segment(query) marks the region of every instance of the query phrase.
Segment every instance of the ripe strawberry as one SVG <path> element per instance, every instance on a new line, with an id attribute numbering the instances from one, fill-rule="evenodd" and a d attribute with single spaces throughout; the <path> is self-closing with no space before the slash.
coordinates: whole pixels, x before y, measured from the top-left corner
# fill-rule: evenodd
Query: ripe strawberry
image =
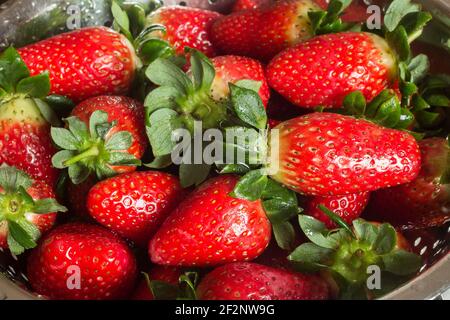
<path id="1" fill-rule="evenodd" d="M 309 198 L 304 209 L 305 214 L 315 217 L 318 220 L 324 223 L 330 229 L 337 226 L 319 207 L 319 205 L 323 205 L 343 219 L 347 224 L 351 224 L 351 222 L 359 217 L 365 208 L 369 200 L 370 192 L 360 192 L 362 193 L 349 194 L 340 196 L 322 197 L 318 196 Z"/>
<path id="2" fill-rule="evenodd" d="M 235 186 L 238 180 L 238 176 L 224 175 L 207 181 L 198 188 L 172 212 L 150 242 L 149 247 L 149 255 L 153 263 L 168 265 L 191 266 L 202 266 L 215 265 L 235 261 L 252 260 L 262 253 L 269 243 L 271 235 L 270 224 L 261 204 L 261 200 L 251 201 L 233 198 L 229 194 Z"/>
<path id="3" fill-rule="evenodd" d="M 87 206 L 91 216 L 101 224 L 116 232 L 125 238 L 132 240 L 138 244 L 143 246 L 147 245 L 151 237 L 159 226 L 170 212 L 175 208 L 183 194 L 183 191 L 177 178 L 171 175 L 165 173 L 153 171 L 147 171 L 145 172 L 137 172 L 120 175 L 100 182 L 90 189 L 87 199 Z"/>
<path id="4" fill-rule="evenodd" d="M 213 57 L 217 54 L 210 40 L 210 29 L 213 22 L 221 16 L 219 13 L 202 9 L 177 6 L 161 7 L 152 13 L 147 18 L 147 25 L 159 24 L 164 26 L 166 30 L 164 33 L 160 32 L 159 37 L 169 43 L 175 50 L 178 55 L 183 55 L 185 47 L 197 49 L 209 57 Z"/>
<path id="5" fill-rule="evenodd" d="M 235 84 L 242 80 L 251 80 L 260 82 L 259 94 L 264 105 L 267 105 L 270 95 L 270 91 L 265 76 L 262 64 L 258 61 L 250 58 L 237 56 L 221 56 L 211 59 L 216 71 L 216 75 L 211 87 L 212 96 L 215 100 L 226 99 L 229 94 L 229 83 Z"/>
<path id="6" fill-rule="evenodd" d="M 322 35 L 297 45 L 282 52 L 270 62 L 267 68 L 267 74 L 269 85 L 294 104 L 301 107 L 310 108 L 321 106 L 329 108 L 340 108 L 346 95 L 357 90 L 362 92 L 368 102 L 393 83 L 397 75 L 397 68 L 396 57 L 386 41 L 377 35 L 361 32 L 344 32 L 342 33 Z"/>
<path id="7" fill-rule="evenodd" d="M 38 293 L 53 299 L 88 299 L 95 300 L 124 298 L 133 287 L 136 276 L 136 261 L 130 249 L 120 238 L 104 228 L 94 225 L 78 223 L 72 223 L 57 227 L 42 239 L 38 247 L 33 250 L 29 258 L 27 268 L 30 285 Z"/>
<path id="8" fill-rule="evenodd" d="M 34 178 L 54 186 L 58 177 L 58 170 L 52 167 L 51 158 L 56 151 L 49 136 L 50 130 L 50 125 L 49 121 L 52 116 L 51 109 L 41 99 L 46 97 L 49 91 L 49 83 L 48 74 L 43 73 L 35 77 L 30 77 L 29 71 L 17 52 L 12 48 L 7 48 L 0 56 L 0 112 L 0 163 L 16 166 Z"/>
<path id="9" fill-rule="evenodd" d="M 450 192 L 449 169 L 450 149 L 447 140 L 442 138 L 429 138 L 419 142 L 420 149 L 422 154 L 422 167 L 418 177 L 412 182 L 392 188 L 380 190 L 374 193 L 368 209 L 368 217 L 389 222 L 402 229 L 414 229 L 440 226 L 450 219 Z"/>
<path id="10" fill-rule="evenodd" d="M 420 152 L 418 144 L 412 136 L 405 132 L 381 127 L 365 120 L 337 114 L 325 113 L 313 113 L 286 121 L 278 126 L 279 140 L 276 135 L 271 139 L 272 159 L 269 170 L 273 179 L 302 194 L 317 196 L 335 196 L 370 191 L 402 184 L 412 181 L 416 178 L 420 170 Z"/>
<path id="11" fill-rule="evenodd" d="M 343 21 L 348 22 L 353 22 L 357 23 L 366 22 L 370 15 L 367 11 L 368 6 L 367 1 L 363 0 L 353 0 L 350 5 L 346 8 L 341 17 Z M 314 0 L 322 9 L 326 9 L 331 1 L 329 0 Z M 372 5 L 374 1 L 370 1 Z"/>
<path id="12" fill-rule="evenodd" d="M 199 299 L 206 300 L 324 300 L 329 299 L 329 289 L 327 283 L 318 276 L 296 273 L 248 262 L 237 262 L 224 265 L 215 269 L 203 278 L 197 289 Z"/>
<path id="13" fill-rule="evenodd" d="M 67 96 L 75 102 L 79 102 L 88 98 L 101 95 L 119 95 L 126 94 L 129 90 L 134 77 L 137 61 L 133 47 L 125 37 L 111 29 L 104 27 L 89 27 L 56 36 L 19 49 L 19 53 L 29 68 L 32 75 L 36 75 L 46 71 L 50 73 L 51 87 L 51 93 Z"/>
<path id="14" fill-rule="evenodd" d="M 68 210 L 63 206 L 59 205 L 55 199 L 55 195 L 51 187 L 42 181 L 33 181 L 28 175 L 14 167 L 3 165 L 0 168 L 0 204 L 1 208 L 0 217 L 0 248 L 8 248 L 13 254 L 18 255 L 24 252 L 25 249 L 29 249 L 36 246 L 36 242 L 40 235 L 50 229 L 55 222 L 57 211 L 64 212 Z"/>
<path id="15" fill-rule="evenodd" d="M 69 168 L 69 175 L 72 181 L 76 184 L 83 182 L 94 172 L 100 180 L 121 173 L 134 171 L 139 163 L 147 145 L 145 131 L 143 106 L 138 102 L 130 98 L 117 96 L 101 96 L 86 100 L 73 109 L 70 117 L 66 119 L 68 129 L 58 128 L 52 128 L 52 139 L 63 150 L 58 152 L 52 159 L 54 166 L 58 168 Z"/>
<path id="16" fill-rule="evenodd" d="M 154 281 L 159 281 L 175 286 L 177 286 L 179 282 L 179 278 L 182 273 L 182 269 L 174 267 L 168 266 L 155 266 L 149 271 L 148 276 L 149 280 Z M 154 300 L 154 297 L 150 288 L 149 287 L 149 283 L 145 276 L 139 283 L 135 291 L 132 296 L 132 300 Z"/>
<path id="17" fill-rule="evenodd" d="M 266 61 L 284 49 L 300 42 L 313 36 L 313 32 L 308 14 L 310 10 L 321 10 L 312 0 L 287 0 L 275 2 L 274 4 L 255 9 L 240 11 L 218 19 L 213 25 L 211 31 L 211 38 L 214 44 L 220 52 L 227 54 L 233 54 L 251 57 Z"/>
<path id="18" fill-rule="evenodd" d="M 255 9 L 266 5 L 271 4 L 275 1 L 273 0 L 237 0 L 234 5 L 232 9 L 232 12 L 236 12 L 244 10 L 253 9 Z"/>

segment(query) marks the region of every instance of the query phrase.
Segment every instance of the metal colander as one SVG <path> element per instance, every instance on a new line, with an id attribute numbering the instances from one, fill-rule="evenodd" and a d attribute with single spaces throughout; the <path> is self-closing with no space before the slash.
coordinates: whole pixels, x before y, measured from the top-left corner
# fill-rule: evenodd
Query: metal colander
<path id="1" fill-rule="evenodd" d="M 406 231 L 405 235 L 413 246 L 415 252 L 421 255 L 424 259 L 424 263 L 418 275 L 410 281 L 384 297 L 383 299 L 450 299 L 450 257 L 448 253 L 450 236 L 450 223 L 440 227 L 427 230 L 413 231 Z M 20 41 L 23 46 L 29 40 L 19 37 L 22 30 L 34 30 L 33 22 L 35 17 L 39 16 L 50 19 L 55 12 L 64 13 L 73 0 L 0 0 L 0 49 L 10 44 L 11 40 Z M 0 249 L 0 299 L 39 299 L 40 297 L 32 292 L 27 284 L 27 278 L 24 272 L 27 257 L 26 253 L 18 258 L 11 256 L 9 252 Z M 107 25 L 111 23 L 111 17 L 104 13 L 109 11 L 109 0 L 82 0 L 76 2 L 83 5 L 82 26 L 97 25 Z M 225 12 L 235 0 L 159 0 L 164 5 L 172 5 L 176 4 L 197 7 Z M 446 0 L 428 0 L 422 2 L 434 15 L 438 15 L 450 30 L 450 3 Z M 66 24 L 56 20 L 53 28 L 43 30 L 47 35 L 67 31 Z M 138 0 L 147 3 L 150 0 Z M 39 31 L 38 37 L 43 32 Z M 25 25 L 29 29 L 23 29 Z"/>

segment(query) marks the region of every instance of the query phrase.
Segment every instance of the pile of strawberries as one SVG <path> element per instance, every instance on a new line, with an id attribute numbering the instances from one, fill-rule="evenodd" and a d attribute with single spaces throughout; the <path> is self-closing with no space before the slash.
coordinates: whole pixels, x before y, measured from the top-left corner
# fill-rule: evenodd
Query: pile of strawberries
<path id="1" fill-rule="evenodd" d="M 269 0 L 238 0 L 229 15 L 186 7 L 163 7 L 149 14 L 140 25 L 128 17 L 128 12 L 113 1 L 114 28 L 92 27 L 77 30 L 17 49 L 7 48 L 0 56 L 0 250 L 26 259 L 29 284 L 33 291 L 51 299 L 288 299 L 376 298 L 415 275 L 423 263 L 401 232 L 439 226 L 450 220 L 450 158 L 448 138 L 449 76 L 429 76 L 427 56 L 413 54 L 408 44 L 418 37 L 431 16 L 409 1 L 393 1 L 387 9 L 382 30 L 364 30 L 365 8 L 359 1 Z M 193 133 L 199 120 L 205 130 L 213 128 L 240 133 L 255 132 L 256 144 L 233 146 L 247 150 L 254 147 L 269 161 L 257 163 L 172 164 L 172 131 L 183 128 Z M 382 271 L 382 288 L 367 288 L 368 267 L 375 265 Z"/>

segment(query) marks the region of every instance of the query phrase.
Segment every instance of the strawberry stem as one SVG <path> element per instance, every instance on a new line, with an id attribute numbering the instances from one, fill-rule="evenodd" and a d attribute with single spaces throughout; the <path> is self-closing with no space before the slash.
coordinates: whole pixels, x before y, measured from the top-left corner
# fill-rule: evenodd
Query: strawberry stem
<path id="1" fill-rule="evenodd" d="M 100 151 L 98 145 L 93 145 L 92 147 L 81 153 L 71 158 L 64 162 L 65 167 L 66 166 L 70 166 L 78 162 L 86 159 L 89 158 L 98 156 L 100 153 Z"/>

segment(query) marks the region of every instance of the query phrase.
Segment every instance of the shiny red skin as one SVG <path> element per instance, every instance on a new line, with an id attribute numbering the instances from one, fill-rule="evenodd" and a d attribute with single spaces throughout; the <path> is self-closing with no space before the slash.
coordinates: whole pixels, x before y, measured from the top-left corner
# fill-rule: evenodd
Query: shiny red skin
<path id="1" fill-rule="evenodd" d="M 413 136 L 406 132 L 381 127 L 365 120 L 337 114 L 327 113 L 314 113 L 289 120 L 276 127 L 279 131 L 279 169 L 274 162 L 272 177 L 289 188 L 305 195 L 316 196 L 332 196 L 371 191 L 407 183 L 415 179 L 420 172 L 421 158 L 419 147 Z"/>
<path id="2" fill-rule="evenodd" d="M 329 298 L 329 289 L 327 283 L 318 276 L 296 273 L 248 262 L 237 262 L 224 265 L 215 269 L 204 277 L 197 288 L 197 294 L 200 300 L 325 300 Z"/>
<path id="3" fill-rule="evenodd" d="M 308 199 L 304 208 L 305 214 L 312 216 L 325 224 L 328 229 L 335 228 L 338 226 L 317 206 L 322 204 L 344 220 L 347 224 L 351 225 L 352 221 L 360 217 L 361 214 L 365 208 L 369 200 L 370 192 L 362 192 L 358 193 L 338 196 L 326 197 L 312 197 Z"/>
<path id="4" fill-rule="evenodd" d="M 136 67 L 136 60 L 134 50 L 124 36 L 113 30 L 105 27 L 88 27 L 66 33 L 29 45 L 18 50 L 22 58 L 27 65 L 32 75 L 36 75 L 49 70 L 51 83 L 51 93 L 67 96 L 75 102 L 79 102 L 88 98 L 101 95 L 122 95 L 128 92 L 132 83 Z"/>
<path id="5" fill-rule="evenodd" d="M 275 1 L 273 0 L 237 0 L 233 6 L 232 11 L 232 12 L 236 12 L 244 10 L 253 9 L 255 9 L 266 5 L 271 4 Z"/>
<path id="6" fill-rule="evenodd" d="M 182 269 L 176 267 L 166 266 L 154 266 L 148 273 L 150 280 L 155 280 L 165 282 L 174 285 L 178 285 L 180 277 L 182 273 Z M 131 300 L 154 300 L 154 297 L 151 291 L 145 278 L 143 278 L 139 283 L 135 291 L 132 295 Z"/>
<path id="7" fill-rule="evenodd" d="M 412 182 L 392 188 L 380 190 L 374 193 L 370 202 L 368 209 L 368 218 L 387 221 L 401 229 L 417 229 L 443 225 L 445 222 L 450 220 L 450 184 L 442 184 L 439 182 L 442 172 L 448 164 L 448 160 L 450 156 L 450 149 L 446 140 L 442 138 L 429 138 L 419 142 L 423 160 L 421 170 L 419 176 Z"/>
<path id="8" fill-rule="evenodd" d="M 184 266 L 205 266 L 221 264 L 229 262 L 252 260 L 262 253 L 269 243 L 271 235 L 271 227 L 268 219 L 262 207 L 260 200 L 252 202 L 247 200 L 232 198 L 229 194 L 233 189 L 239 178 L 233 175 L 224 175 L 209 180 L 194 191 L 173 211 L 149 243 L 149 255 L 153 263 L 165 265 Z"/>
<path id="9" fill-rule="evenodd" d="M 367 21 L 371 14 L 367 13 L 368 4 L 364 4 L 365 0 L 353 0 L 344 12 L 342 16 L 342 20 L 346 22 L 354 22 L 358 23 Z M 331 0 L 314 0 L 323 10 L 326 10 L 330 1 Z M 377 1 L 369 1 L 373 4 Z"/>
<path id="10" fill-rule="evenodd" d="M 270 96 L 270 90 L 265 76 L 265 72 L 262 64 L 258 61 L 250 58 L 238 56 L 229 55 L 227 56 L 221 56 L 211 59 L 216 71 L 216 79 L 220 79 L 225 87 L 228 88 L 228 83 L 235 83 L 241 80 L 250 80 L 257 81 L 261 83 L 259 94 L 264 105 L 267 106 Z"/>
<path id="11" fill-rule="evenodd" d="M 236 12 L 218 19 L 213 25 L 211 31 L 211 38 L 213 43 L 222 54 L 231 54 L 252 57 L 263 61 L 267 61 L 283 50 L 305 39 L 312 37 L 312 32 L 309 19 L 306 14 L 299 14 L 299 10 L 304 8 L 306 13 L 310 9 L 320 9 L 313 1 L 307 0 L 287 0 L 275 2 L 271 5 L 265 6 L 258 8 Z"/>
<path id="12" fill-rule="evenodd" d="M 321 106 L 328 108 L 340 108 L 346 95 L 357 90 L 362 92 L 368 102 L 370 101 L 382 91 L 394 83 L 396 68 L 394 62 L 394 54 L 388 49 L 387 44 L 382 38 L 368 33 L 358 32 L 344 32 L 340 33 L 321 35 L 297 45 L 282 52 L 271 61 L 267 68 L 267 79 L 270 86 L 290 101 L 299 107 L 310 108 Z M 385 58 L 392 62 L 387 63 Z"/>
<path id="13" fill-rule="evenodd" d="M 151 237 L 170 212 L 174 209 L 184 194 L 178 179 L 170 174 L 154 171 L 146 171 L 144 172 L 135 172 L 121 175 L 104 180 L 96 184 L 89 192 L 87 199 L 87 206 L 92 217 L 102 225 L 116 232 L 125 238 L 132 240 L 139 245 L 143 246 L 147 245 Z"/>
<path id="14" fill-rule="evenodd" d="M 90 116 L 95 111 L 100 110 L 108 113 L 108 121 L 117 121 L 117 124 L 109 131 L 108 136 L 111 136 L 115 133 L 121 131 L 128 131 L 132 134 L 133 143 L 127 151 L 139 159 L 142 157 L 148 144 L 145 132 L 144 111 L 143 105 L 139 102 L 129 97 L 117 96 L 99 96 L 84 101 L 76 106 L 72 111 L 71 115 L 79 118 L 88 125 Z M 137 167 L 129 166 L 113 166 L 112 169 L 119 173 L 123 173 L 135 171 Z"/>
<path id="15" fill-rule="evenodd" d="M 0 121 L 0 162 L 12 166 L 14 166 L 23 171 L 35 179 L 44 181 L 53 187 L 58 179 L 59 171 L 53 167 L 51 160 L 56 151 L 50 136 L 50 125 L 46 123 L 32 121 L 28 122 L 14 122 L 14 120 L 4 119 Z"/>
<path id="16" fill-rule="evenodd" d="M 166 26 L 166 33 L 159 36 L 167 41 L 175 50 L 180 55 L 184 55 L 184 48 L 187 47 L 197 49 L 209 57 L 216 57 L 216 52 L 210 40 L 210 30 L 213 22 L 223 15 L 216 12 L 194 8 L 178 6 L 171 6 L 167 7 L 163 7 L 154 12 L 147 17 L 148 24 L 160 24 Z"/>
<path id="17" fill-rule="evenodd" d="M 57 213 L 49 213 L 47 214 L 28 214 L 26 218 L 29 222 L 33 223 L 39 230 L 42 234 L 46 232 L 52 228 L 55 222 Z M 52 188 L 48 184 L 43 181 L 35 180 L 32 186 L 26 190 L 31 197 L 35 200 L 50 198 L 55 199 L 56 197 L 54 192 Z M 6 226 L 4 221 L 0 220 L 0 248 L 7 249 L 8 247 L 7 241 L 8 233 Z M 3 193 L 3 190 L 0 186 L 0 193 Z"/>
<path id="18" fill-rule="evenodd" d="M 131 251 L 124 241 L 109 231 L 101 227 L 93 225 L 80 223 L 72 223 L 57 227 L 41 240 L 37 248 L 33 250 L 29 258 L 27 268 L 30 284 L 36 292 L 53 299 L 95 300 L 116 299 L 125 297 L 133 287 L 137 274 L 136 261 Z M 70 276 L 76 273 L 69 269 L 70 265 L 79 267 L 81 278 L 80 289 L 69 289 L 67 285 Z"/>

